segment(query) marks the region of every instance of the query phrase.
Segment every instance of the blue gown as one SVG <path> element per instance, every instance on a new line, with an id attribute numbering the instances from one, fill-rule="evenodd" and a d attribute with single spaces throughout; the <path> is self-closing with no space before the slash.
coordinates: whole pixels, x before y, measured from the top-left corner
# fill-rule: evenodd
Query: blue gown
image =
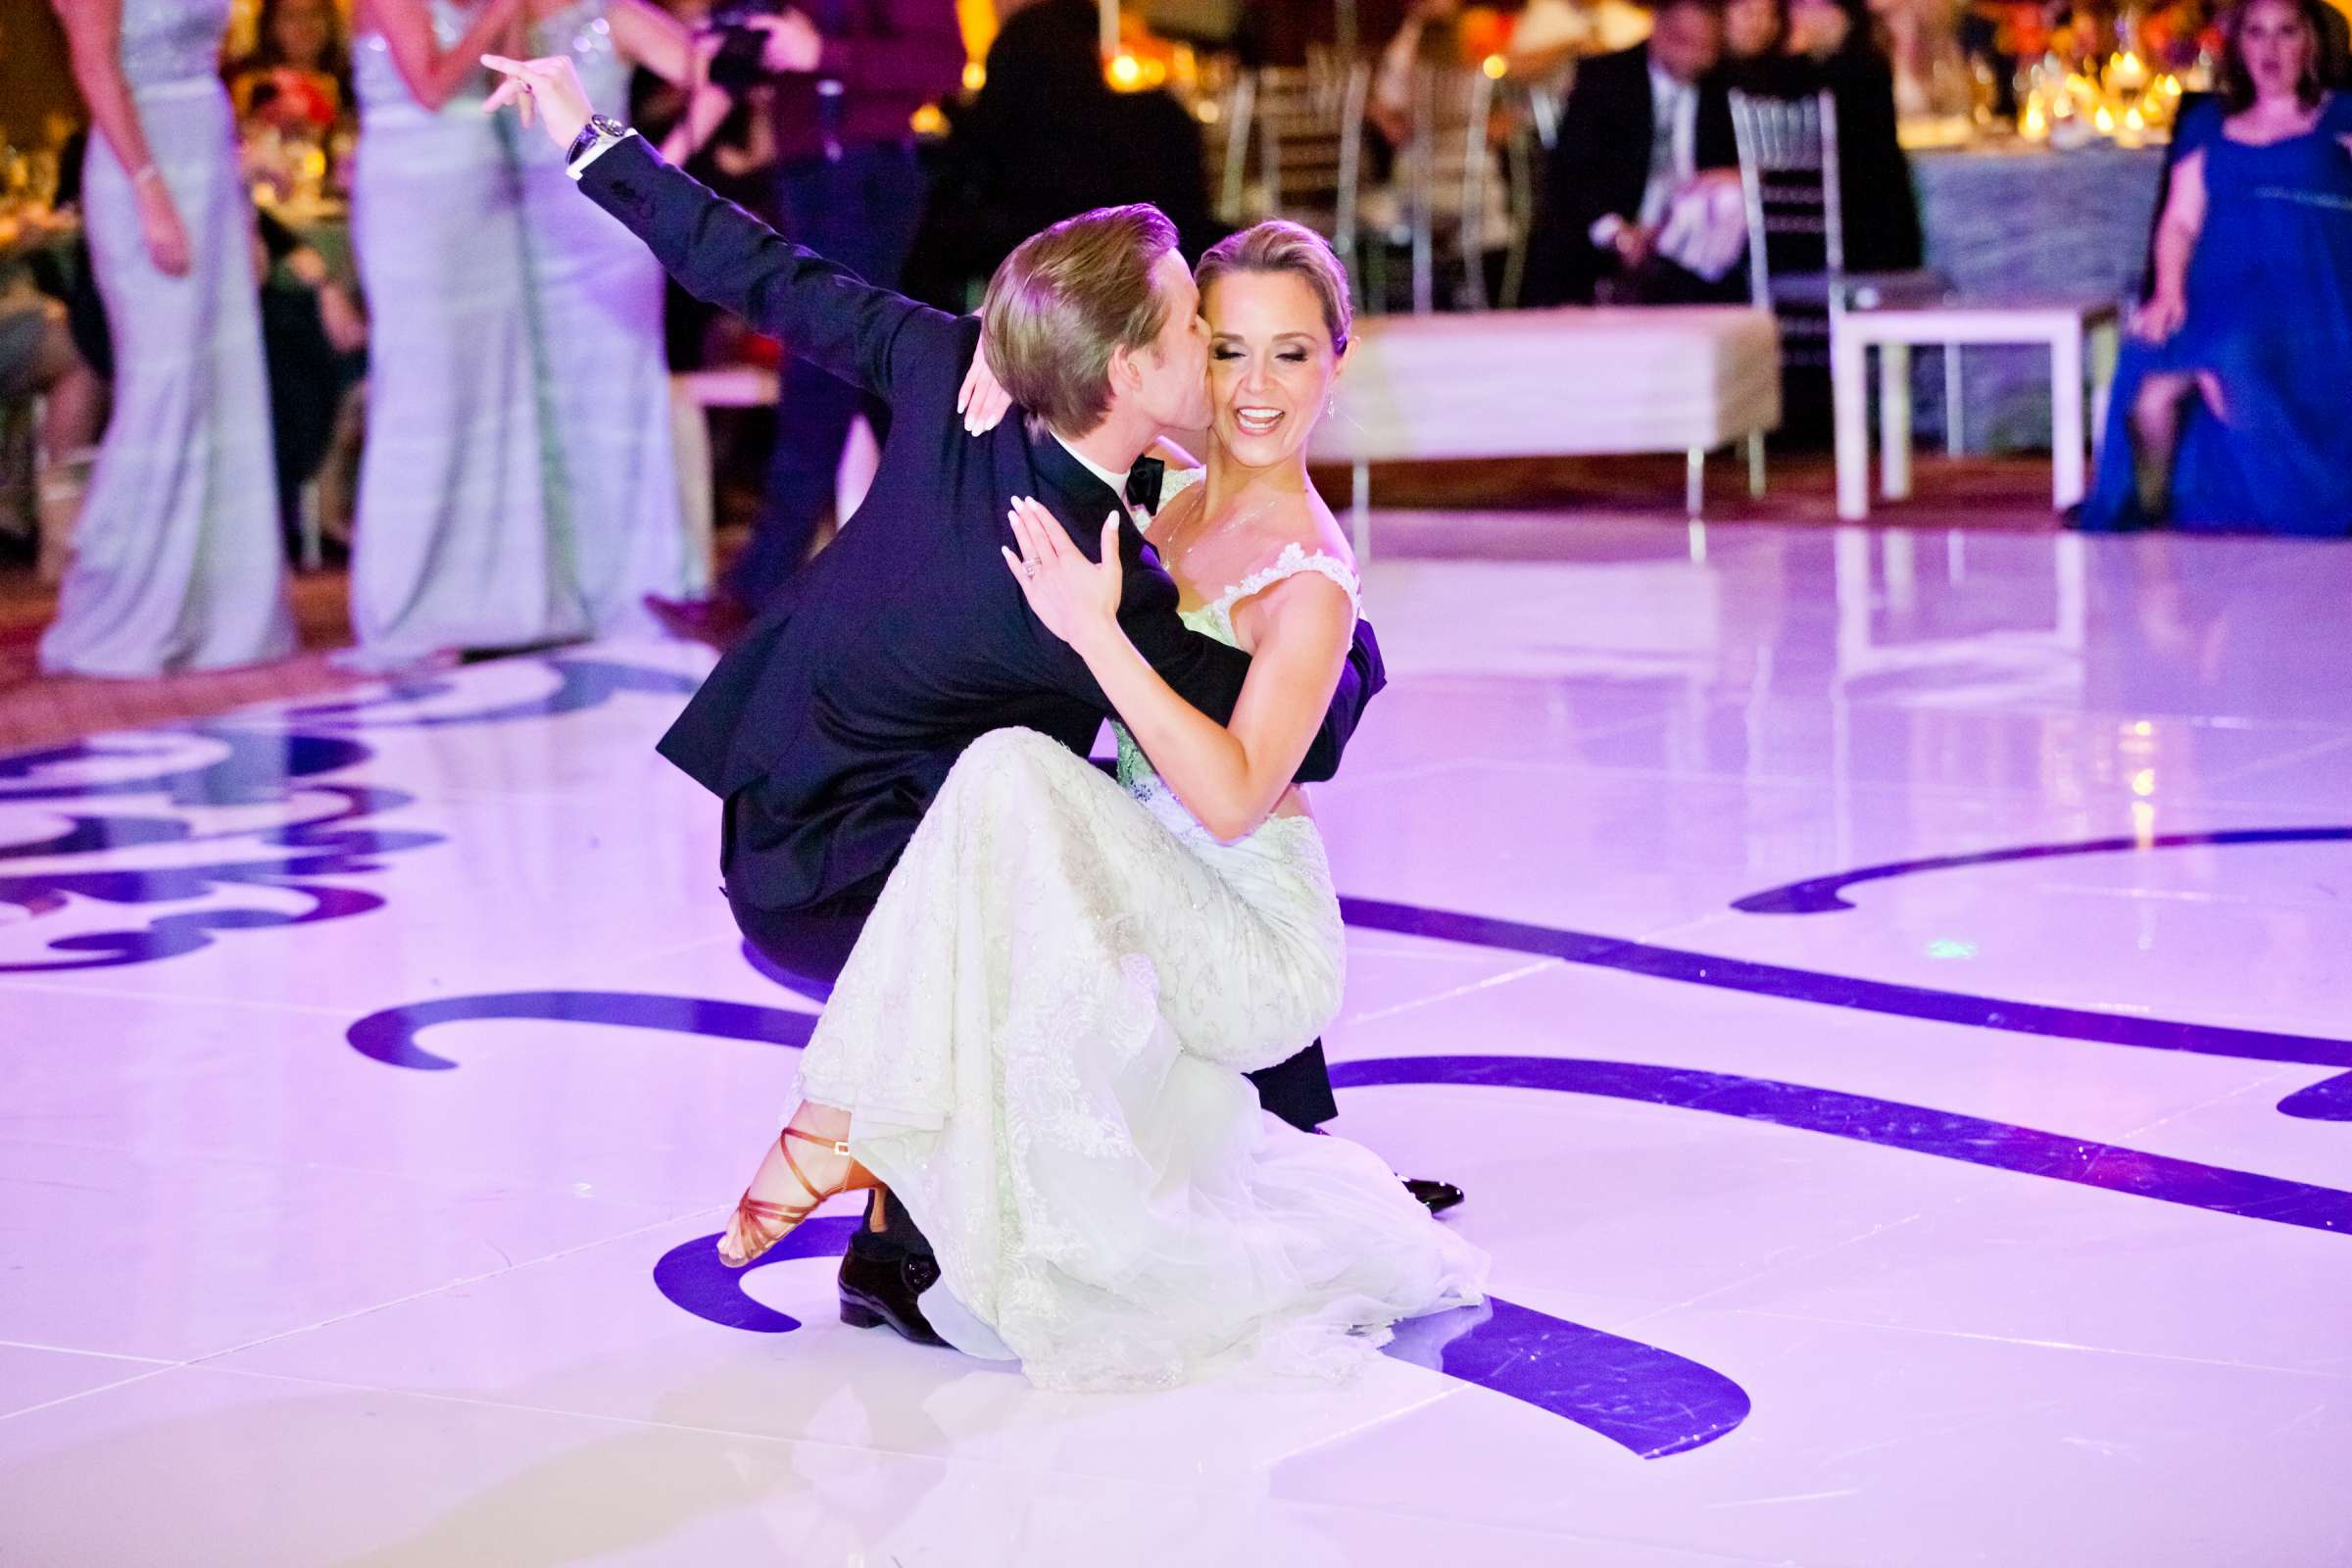
<path id="1" fill-rule="evenodd" d="M 2130 412 L 2141 379 L 2152 373 L 2212 371 L 2220 381 L 2229 415 L 2227 424 L 2195 398 L 2189 403 L 2174 475 L 2171 524 L 2183 530 L 2253 530 L 2331 538 L 2352 533 L 2352 418 L 2346 416 L 2347 377 L 2352 375 L 2352 97 L 2337 92 L 2326 102 L 2313 131 L 2267 145 L 2248 145 L 2224 135 L 2222 106 L 2204 103 L 2183 119 L 2177 134 L 2204 156 L 2208 210 L 2187 272 L 2185 324 L 2163 345 L 2129 340 L 2120 359 L 2100 468 L 2082 516 L 2084 528 L 2143 526 L 2132 483 Z"/>
<path id="2" fill-rule="evenodd" d="M 127 0 L 121 13 L 121 63 L 153 161 L 188 233 L 193 265 L 181 277 L 156 269 L 141 231 L 135 183 L 102 133 L 88 138 L 83 208 L 92 261 L 114 340 L 114 408 L 77 524 L 74 559 L 39 652 L 42 668 L 52 672 L 127 678 L 244 664 L 288 655 L 296 645 L 274 497 L 274 466 L 251 240 L 251 207 L 239 172 L 230 108 L 216 66 L 229 0 Z"/>
<path id="3" fill-rule="evenodd" d="M 355 183 L 354 241 L 373 321 L 368 439 L 362 468 L 352 580 L 353 618 L 363 663 L 396 664 L 444 650 L 507 648 L 598 635 L 645 635 L 657 630 L 641 597 L 681 594 L 687 574 L 662 339 L 662 276 L 650 252 L 577 191 L 544 133 L 484 113 L 485 72 L 435 112 L 413 99 L 379 34 L 357 40 L 354 80 L 363 118 Z M 534 48 L 572 54 L 600 110 L 623 113 L 627 70 L 613 51 L 602 0 L 583 0 L 536 28 Z M 431 0 L 430 15 L 444 48 L 462 36 L 471 12 L 454 0 Z"/>

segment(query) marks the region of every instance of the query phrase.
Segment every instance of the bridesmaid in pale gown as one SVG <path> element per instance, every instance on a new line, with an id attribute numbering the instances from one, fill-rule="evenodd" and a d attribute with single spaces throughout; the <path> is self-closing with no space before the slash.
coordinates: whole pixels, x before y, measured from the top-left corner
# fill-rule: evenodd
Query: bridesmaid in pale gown
<path id="1" fill-rule="evenodd" d="M 661 269 L 615 222 L 568 188 L 559 154 L 483 114 L 485 49 L 522 47 L 527 32 L 572 57 L 603 107 L 621 113 L 629 61 L 682 80 L 691 59 L 685 29 L 639 0 L 585 0 L 549 13 L 543 0 L 361 0 L 354 83 L 363 118 L 355 183 L 354 243 L 378 330 L 371 348 L 369 413 L 353 564 L 353 613 L 362 663 L 391 666 L 454 650 L 509 649 L 653 630 L 642 596 L 681 592 L 687 574 L 662 356 Z"/>
<path id="2" fill-rule="evenodd" d="M 565 171 L 563 153 L 542 136 L 520 137 L 525 237 L 548 370 L 560 400 L 554 437 L 570 506 L 577 578 L 594 628 L 600 635 L 656 634 L 661 630 L 643 604 L 648 593 L 674 600 L 690 587 L 662 325 L 666 276 L 647 247 L 602 209 L 580 198 Z M 689 31 L 676 19 L 643 0 L 531 0 L 530 53 L 571 58 L 597 113 L 625 119 L 630 70 L 637 65 L 677 85 L 689 81 L 693 64 Z M 693 149 L 686 139 L 715 127 L 727 110 L 726 93 L 706 86 L 663 153 L 681 164 Z"/>
<path id="3" fill-rule="evenodd" d="M 289 654 L 296 644 L 276 517 L 273 460 L 251 244 L 251 209 L 239 172 L 230 104 L 217 73 L 230 0 L 55 0 L 71 41 L 74 74 L 96 123 L 85 161 L 83 211 L 92 263 L 115 340 L 115 406 L 79 519 L 75 549 L 39 660 L 52 672 L 126 677 L 243 664 Z"/>
<path id="4" fill-rule="evenodd" d="M 571 531 L 546 431 L 554 415 L 533 341 L 514 139 L 481 113 L 480 52 L 514 37 L 524 0 L 485 0 L 464 9 L 448 0 L 359 0 L 353 81 L 362 121 L 354 177 L 353 247 L 372 318 L 368 428 L 359 486 L 351 583 L 352 616 L 362 663 L 390 665 L 454 650 L 526 646 L 586 636 L 592 623 L 573 580 Z"/>

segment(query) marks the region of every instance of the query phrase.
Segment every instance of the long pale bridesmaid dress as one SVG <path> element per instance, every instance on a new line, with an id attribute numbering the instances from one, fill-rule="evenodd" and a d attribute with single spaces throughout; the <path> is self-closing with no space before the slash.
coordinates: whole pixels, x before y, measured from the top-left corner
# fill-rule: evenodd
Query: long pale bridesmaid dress
<path id="1" fill-rule="evenodd" d="M 90 136 L 84 173 L 84 222 L 96 278 L 105 303 L 117 365 L 113 414 L 89 483 L 55 618 L 40 644 L 40 663 L 48 671 L 127 678 L 249 663 L 289 654 L 296 642 L 277 518 L 272 446 L 251 241 L 251 209 L 239 172 L 231 110 L 217 70 L 229 0 L 123 0 L 120 60 L 156 166 L 188 233 L 193 265 L 176 278 L 155 268 L 140 226 L 134 181 L 102 134 Z"/>

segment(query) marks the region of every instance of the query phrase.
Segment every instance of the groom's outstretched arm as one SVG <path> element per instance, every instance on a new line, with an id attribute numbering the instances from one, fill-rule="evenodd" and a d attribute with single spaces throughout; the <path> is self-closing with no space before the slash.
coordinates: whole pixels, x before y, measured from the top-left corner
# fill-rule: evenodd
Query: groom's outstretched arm
<path id="1" fill-rule="evenodd" d="M 766 224 L 662 160 L 642 137 L 631 136 L 605 149 L 578 173 L 581 190 L 644 241 L 671 275 L 692 295 L 738 315 L 835 376 L 888 400 L 904 389 L 942 378 L 951 389 L 961 379 L 969 350 L 953 317 L 864 281 L 849 269 L 786 240 Z"/>

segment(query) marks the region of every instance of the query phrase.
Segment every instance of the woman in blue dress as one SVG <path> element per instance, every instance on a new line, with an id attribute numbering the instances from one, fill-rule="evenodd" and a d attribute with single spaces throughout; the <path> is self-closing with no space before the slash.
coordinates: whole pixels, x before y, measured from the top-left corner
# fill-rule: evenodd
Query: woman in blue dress
<path id="1" fill-rule="evenodd" d="M 90 255 L 114 337 L 114 409 L 83 507 L 55 619 L 40 642 L 40 664 L 51 672 L 129 678 L 252 662 L 291 653 L 296 643 L 277 526 L 272 454 L 251 238 L 251 208 L 239 172 L 228 98 L 217 72 L 230 0 L 58 0 L 77 79 L 96 125 L 85 157 L 83 209 Z"/>
<path id="2" fill-rule="evenodd" d="M 354 243 L 373 320 L 368 438 L 361 477 L 351 594 L 359 664 L 391 667 L 456 651 L 512 649 L 653 628 L 641 597 L 682 592 L 687 574 L 661 333 L 662 280 L 658 265 L 612 221 L 569 190 L 559 154 L 519 144 L 510 123 L 484 116 L 481 53 L 540 39 L 572 57 L 619 110 L 629 61 L 683 78 L 692 60 L 685 29 L 642 0 L 360 0 L 354 74 L 362 121 L 355 184 Z"/>
<path id="3" fill-rule="evenodd" d="M 2246 0 L 2228 19 L 2222 101 L 2200 104 L 2180 121 L 2180 142 L 2155 242 L 2155 281 L 2120 365 L 2100 472 L 2083 514 L 2084 527 L 2117 528 L 2167 522 L 2183 529 L 2245 529 L 2339 538 L 2352 530 L 2352 419 L 2346 416 L 2345 387 L 2352 370 L 2352 98 L 2328 90 L 2320 0 Z"/>

